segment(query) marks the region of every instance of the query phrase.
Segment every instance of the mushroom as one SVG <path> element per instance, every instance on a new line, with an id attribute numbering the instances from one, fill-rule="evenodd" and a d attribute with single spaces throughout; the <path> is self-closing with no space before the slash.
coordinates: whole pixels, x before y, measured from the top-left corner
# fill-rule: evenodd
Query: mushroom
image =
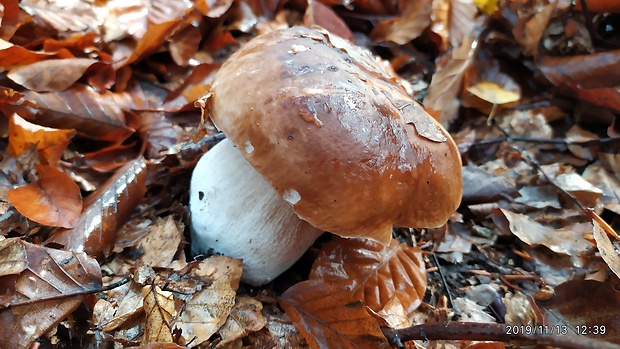
<path id="1" fill-rule="evenodd" d="M 244 259 L 243 280 L 256 285 L 268 282 L 292 265 L 322 232 L 326 231 L 345 237 L 364 237 L 388 244 L 393 226 L 424 228 L 442 226 L 460 204 L 462 187 L 460 154 L 449 134 L 384 71 L 368 52 L 322 29 L 292 27 L 262 35 L 246 43 L 223 64 L 202 102 L 215 125 L 225 133 L 230 142 L 222 142 L 205 154 L 197 164 L 192 177 L 190 196 L 192 247 L 194 251 L 212 251 Z"/>

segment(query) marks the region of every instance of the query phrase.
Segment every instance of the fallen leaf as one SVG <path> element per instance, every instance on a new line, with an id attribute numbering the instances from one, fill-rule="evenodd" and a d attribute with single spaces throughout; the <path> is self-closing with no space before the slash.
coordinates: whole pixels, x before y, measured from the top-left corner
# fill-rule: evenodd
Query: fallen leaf
<path id="1" fill-rule="evenodd" d="M 353 43 L 353 35 L 346 23 L 329 7 L 324 5 L 316 0 L 308 0 L 308 6 L 304 15 L 304 25 L 308 27 L 315 25 L 325 28 L 330 32 L 343 38 Z"/>
<path id="2" fill-rule="evenodd" d="M 462 173 L 463 179 L 463 194 L 462 202 L 467 205 L 494 202 L 502 200 L 510 200 L 518 195 L 518 192 L 514 185 L 508 181 L 505 177 L 493 175 L 478 167 L 470 166 L 465 166 Z"/>
<path id="3" fill-rule="evenodd" d="M 20 6 L 30 13 L 32 13 L 38 18 L 44 21 L 60 32 L 72 31 L 73 32 L 79 32 L 96 31 L 103 23 L 103 16 L 98 15 L 98 12 L 104 4 L 83 2 L 84 1 L 48 0 L 22 0 Z"/>
<path id="4" fill-rule="evenodd" d="M 2 21 L 2 25 L 0 28 L 0 38 L 4 40 L 9 40 L 13 35 L 17 29 L 19 23 L 20 17 L 19 0 L 6 0 L 2 2 L 3 8 Z"/>
<path id="5" fill-rule="evenodd" d="M 194 343 L 198 345 L 206 341 L 223 326 L 235 304 L 236 292 L 240 281 L 242 270 L 242 260 L 221 256 L 216 256 L 201 262 L 199 269 L 199 275 L 207 277 L 212 282 L 193 294 L 180 296 L 184 304 L 177 308 L 177 315 L 172 328 L 182 330 L 182 334 L 187 340 L 194 339 Z"/>
<path id="6" fill-rule="evenodd" d="M 572 228 L 570 226 L 565 229 L 556 229 L 539 223 L 525 215 L 511 212 L 504 209 L 499 209 L 494 211 L 492 216 L 493 220 L 504 232 L 514 234 L 522 241 L 530 245 L 544 245 L 554 252 L 569 255 L 575 256 L 584 252 L 593 245 L 583 237 L 584 233 Z"/>
<path id="7" fill-rule="evenodd" d="M 377 323 L 367 312 L 363 303 L 353 298 L 349 289 L 345 286 L 336 281 L 332 282 L 318 279 L 299 282 L 280 295 L 279 303 L 312 348 L 390 348 Z"/>
<path id="8" fill-rule="evenodd" d="M 552 2 L 545 6 L 538 12 L 527 18 L 523 17 L 518 20 L 513 29 L 513 34 L 516 40 L 521 46 L 525 55 L 533 56 L 537 54 L 538 44 L 542 36 L 557 5 L 558 0 L 553 0 Z"/>
<path id="9" fill-rule="evenodd" d="M 145 34 L 140 40 L 135 48 L 134 52 L 128 60 L 123 63 L 126 65 L 137 62 L 141 60 L 148 55 L 152 53 L 169 37 L 171 36 L 178 27 L 179 23 L 179 20 L 173 20 L 162 23 L 151 26 Z"/>
<path id="10" fill-rule="evenodd" d="M 37 168 L 38 179 L 37 183 L 29 184 L 8 191 L 8 200 L 21 214 L 36 222 L 47 225 L 57 227 L 71 228 L 76 225 L 82 211 L 82 200 L 79 186 L 72 180 L 70 176 L 54 167 L 46 165 L 38 165 Z"/>
<path id="11" fill-rule="evenodd" d="M 400 15 L 395 19 L 380 21 L 373 29 L 370 36 L 374 41 L 391 41 L 400 45 L 403 45 L 420 36 L 423 32 L 431 23 L 432 0 L 420 0 L 416 1 L 410 1 L 404 2 L 405 6 L 401 11 Z"/>
<path id="12" fill-rule="evenodd" d="M 121 142 L 135 131 L 125 125 L 125 117 L 122 108 L 131 108 L 133 101 L 128 94 L 122 94 L 109 93 L 99 94 L 87 85 L 76 84 L 68 90 L 61 92 L 38 93 L 31 91 L 25 92 L 23 99 L 14 103 L 18 105 L 24 104 L 35 109 L 39 113 L 33 114 L 34 122 L 43 126 L 58 128 L 72 128 L 82 135 L 100 140 Z"/>
<path id="13" fill-rule="evenodd" d="M 348 288 L 352 292 L 353 299 L 363 301 L 366 305 L 389 323 L 394 328 L 403 328 L 411 325 L 411 317 L 416 308 L 421 304 L 427 286 L 425 267 L 419 251 L 405 244 L 400 244 L 394 238 L 388 246 L 366 239 L 350 239 L 336 238 L 324 245 L 314 263 L 309 278 L 311 280 L 322 280 L 327 283 L 337 283 Z"/>
<path id="14" fill-rule="evenodd" d="M 100 329 L 104 332 L 110 332 L 125 324 L 132 319 L 138 316 L 143 311 L 144 297 L 141 290 L 144 287 L 133 280 L 112 290 L 105 291 L 106 297 L 98 300 L 94 308 L 92 317 L 94 326 Z"/>
<path id="15" fill-rule="evenodd" d="M 87 69 L 96 64 L 113 69 L 110 65 L 104 64 L 92 59 L 78 58 L 66 58 L 64 59 L 50 59 L 21 66 L 12 69 L 8 72 L 7 77 L 26 88 L 38 92 L 58 92 L 63 91 L 69 88 L 83 76 Z"/>
<path id="16" fill-rule="evenodd" d="M 595 240 L 602 259 L 605 261 L 609 268 L 616 276 L 620 277 L 620 257 L 608 235 L 596 220 L 592 220 L 594 228 L 593 235 Z"/>
<path id="17" fill-rule="evenodd" d="M 204 15 L 211 18 L 218 18 L 228 11 L 232 4 L 234 0 L 198 0 L 194 5 L 196 9 Z"/>
<path id="18" fill-rule="evenodd" d="M 485 15 L 490 16 L 496 11 L 498 10 L 498 0 L 474 0 L 476 7 L 482 11 Z"/>
<path id="19" fill-rule="evenodd" d="M 99 259 L 108 254 L 114 243 L 117 231 L 129 218 L 137 204 L 142 201 L 145 193 L 146 165 L 144 159 L 139 159 L 128 163 L 120 169 L 103 185 L 85 199 L 83 212 L 71 230 L 61 230 L 49 237 L 46 243 L 57 243 L 65 246 L 67 250 L 77 252 L 84 252 Z"/>
<path id="20" fill-rule="evenodd" d="M 4 48 L 0 50 L 0 70 L 4 71 L 20 65 L 27 65 L 42 61 L 49 59 L 71 59 L 75 57 L 71 52 L 66 49 L 60 49 L 53 53 L 31 51 L 19 45 L 14 45 L 9 43 L 11 46 Z"/>
<path id="21" fill-rule="evenodd" d="M 220 343 L 217 344 L 217 347 L 223 347 L 227 344 L 231 343 L 238 339 L 245 337 L 251 332 L 255 332 L 261 330 L 265 325 L 265 320 L 261 312 L 263 308 L 262 303 L 251 297 L 246 296 L 236 297 L 234 306 L 224 325 L 220 328 L 219 333 L 222 339 Z"/>
<path id="22" fill-rule="evenodd" d="M 6 296 L 11 296 L 10 300 L 0 304 L 0 325 L 4 330 L 0 332 L 0 348 L 28 349 L 32 342 L 59 323 L 76 309 L 88 295 L 97 291 L 102 286 L 101 273 L 98 263 L 84 254 L 51 249 L 25 242 L 16 237 L 0 241 L 0 250 L 11 254 L 0 254 L 0 265 L 9 265 L 17 263 L 25 267 L 16 278 L 12 276 L 4 276 L 0 279 Z"/>
<path id="23" fill-rule="evenodd" d="M 164 219 L 159 217 L 150 228 L 148 235 L 137 245 L 142 249 L 143 253 L 137 260 L 140 265 L 145 265 L 153 267 L 167 267 L 172 262 L 173 258 L 177 253 L 183 238 L 183 224 L 174 220 L 171 215 Z"/>
<path id="24" fill-rule="evenodd" d="M 55 165 L 59 161 L 62 154 L 66 149 L 69 143 L 71 137 L 75 134 L 75 130 L 66 130 L 49 128 L 30 123 L 17 114 L 13 114 L 9 121 L 9 141 L 8 150 L 13 156 L 17 156 L 28 150 L 37 147 L 39 161 L 44 164 L 50 164 Z"/>
<path id="25" fill-rule="evenodd" d="M 620 307 L 620 292 L 614 289 L 610 284 L 591 280 L 571 280 L 557 286 L 554 290 L 555 296 L 548 302 L 536 302 L 544 317 L 546 325 L 554 328 L 557 334 L 557 329 L 562 329 L 564 333 L 581 335 L 618 344 L 620 344 L 620 318 L 617 311 Z"/>
<path id="26" fill-rule="evenodd" d="M 144 334 L 142 340 L 142 344 L 154 342 L 173 342 L 171 323 L 175 314 L 175 304 L 172 292 L 164 291 L 158 286 L 145 286 L 142 290 L 142 294 L 144 298 L 144 310 L 146 314 L 146 320 Z"/>
<path id="27" fill-rule="evenodd" d="M 424 100 L 424 105 L 427 112 L 443 125 L 446 126 L 456 118 L 459 105 L 457 97 L 461 91 L 463 76 L 473 61 L 478 44 L 478 38 L 475 36 L 471 36 L 463 41 L 462 45 L 452 51 L 444 56 L 443 63 L 438 63 L 438 71 L 434 74 L 428 89 L 427 94 Z"/>

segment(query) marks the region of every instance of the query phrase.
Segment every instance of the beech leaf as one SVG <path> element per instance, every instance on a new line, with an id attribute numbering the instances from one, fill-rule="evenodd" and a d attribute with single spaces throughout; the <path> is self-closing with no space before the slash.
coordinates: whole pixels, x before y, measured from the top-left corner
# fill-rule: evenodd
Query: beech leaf
<path id="1" fill-rule="evenodd" d="M 389 20 L 380 21 L 373 30 L 370 35 L 374 41 L 391 41 L 400 45 L 403 45 L 420 36 L 423 32 L 431 23 L 432 0 L 418 0 L 412 1 L 404 2 L 405 6 L 399 17 Z"/>
<path id="2" fill-rule="evenodd" d="M 304 15 L 304 25 L 310 27 L 314 25 L 318 25 L 339 36 L 353 43 L 353 35 L 345 22 L 329 7 L 316 0 L 308 0 L 308 6 Z"/>
<path id="3" fill-rule="evenodd" d="M 117 230 L 128 220 L 135 208 L 143 199 L 145 193 L 146 165 L 144 159 L 141 158 L 130 162 L 119 169 L 113 176 L 94 192 L 85 199 L 83 212 L 71 230 L 62 230 L 51 236 L 47 241 L 64 245 L 67 250 L 77 252 L 85 252 L 90 255 L 100 258 L 109 253 L 115 241 Z"/>
<path id="4" fill-rule="evenodd" d="M 13 114 L 9 121 L 9 144 L 8 149 L 13 156 L 17 156 L 36 145 L 40 161 L 45 164 L 56 164 L 68 145 L 71 137 L 75 134 L 75 130 L 66 130 L 49 128 L 41 126 L 28 122 L 17 114 Z"/>
<path id="5" fill-rule="evenodd" d="M 38 179 L 37 183 L 28 184 L 8 191 L 8 200 L 21 214 L 34 221 L 43 224 L 57 227 L 72 228 L 77 222 L 82 210 L 82 200 L 79 187 L 69 175 L 52 166 L 42 165 L 37 166 Z"/>
<path id="6" fill-rule="evenodd" d="M 410 318 L 417 307 L 421 304 L 427 285 L 425 266 L 419 250 L 393 239 L 389 245 L 384 247 L 381 243 L 366 239 L 348 239 L 336 238 L 324 245 L 313 265 L 309 279 L 335 283 L 348 287 L 352 294 L 354 299 L 363 301 L 366 305 L 389 323 L 394 328 L 401 328 L 411 326 Z"/>
<path id="7" fill-rule="evenodd" d="M 80 84 L 76 84 L 68 90 L 59 92 L 38 93 L 30 90 L 24 93 L 24 101 L 20 102 L 35 108 L 39 113 L 35 115 L 35 122 L 44 126 L 58 128 L 73 128 L 80 134 L 100 140 L 113 141 L 119 142 L 124 140 L 135 131 L 126 126 L 123 110 L 136 106 L 128 94 L 105 93 L 101 95 L 88 86 Z"/>
<path id="8" fill-rule="evenodd" d="M 555 296 L 548 302 L 538 302 L 538 306 L 545 320 L 545 325 L 555 328 L 566 328 L 570 334 L 584 335 L 593 338 L 620 344 L 620 318 L 617 313 L 620 308 L 620 292 L 616 290 L 608 283 L 591 280 L 570 280 L 559 285 L 554 289 Z"/>
<path id="9" fill-rule="evenodd" d="M 369 315 L 363 302 L 354 299 L 346 286 L 339 283 L 320 280 L 308 280 L 297 284 L 288 289 L 279 299 L 279 303 L 289 316 L 297 328 L 302 334 L 311 348 L 389 348 L 387 341 L 383 335 L 375 319 Z"/>
<path id="10" fill-rule="evenodd" d="M 0 348 L 29 348 L 33 341 L 48 331 L 76 309 L 89 294 L 97 291 L 102 286 L 101 273 L 98 263 L 84 254 L 51 249 L 28 243 L 16 238 L 0 241 L 0 251 L 7 252 L 0 255 L 0 266 L 17 263 L 25 267 L 15 279 L 11 276 L 1 276 L 0 283 L 11 298 L 7 303 L 0 303 L 0 325 L 3 329 L 0 333 Z"/>
<path id="11" fill-rule="evenodd" d="M 8 78 L 28 89 L 39 92 L 46 92 L 53 91 L 57 92 L 66 90 L 70 87 L 82 77 L 87 69 L 95 64 L 105 65 L 93 59 L 77 58 L 66 58 L 64 59 L 51 59 L 26 65 L 11 69 L 7 75 Z"/>

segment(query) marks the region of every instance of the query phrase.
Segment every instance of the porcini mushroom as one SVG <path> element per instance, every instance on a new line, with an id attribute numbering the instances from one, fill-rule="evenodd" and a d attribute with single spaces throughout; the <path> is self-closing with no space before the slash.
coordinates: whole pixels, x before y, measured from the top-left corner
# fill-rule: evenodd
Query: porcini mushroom
<path id="1" fill-rule="evenodd" d="M 190 207 L 192 218 L 192 243 L 194 250 L 205 251 L 209 249 L 245 260 L 243 280 L 256 284 L 268 282 L 295 262 L 323 230 L 345 237 L 363 237 L 386 243 L 390 240 L 392 227 L 436 227 L 444 224 L 460 203 L 462 186 L 460 157 L 455 144 L 447 132 L 386 73 L 368 52 L 322 29 L 293 27 L 259 36 L 241 47 L 223 64 L 203 101 L 212 120 L 236 147 L 221 145 L 225 150 L 211 149 L 197 165 L 191 182 Z M 291 237 L 297 251 L 279 249 L 277 244 Z M 287 255 L 284 269 L 270 265 L 272 257 Z M 290 214 L 274 215 L 282 205 Z M 260 202 L 271 192 L 270 204 Z M 258 241 L 265 247 L 253 248 Z M 305 222 L 290 224 L 300 219 Z"/>

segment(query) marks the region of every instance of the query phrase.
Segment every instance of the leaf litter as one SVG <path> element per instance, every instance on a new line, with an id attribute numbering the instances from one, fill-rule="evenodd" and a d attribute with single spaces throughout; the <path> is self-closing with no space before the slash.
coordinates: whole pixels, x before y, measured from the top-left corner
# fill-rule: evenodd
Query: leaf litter
<path id="1" fill-rule="evenodd" d="M 620 31 L 611 24 L 618 11 L 610 1 L 587 1 L 588 9 L 558 1 L 535 2 L 440 0 L 419 2 L 366 0 L 348 1 L 300 1 L 293 5 L 275 1 L 111 1 L 100 3 L 31 0 L 5 3 L 0 34 L 0 66 L 5 73 L 0 98 L 0 226 L 2 247 L 0 311 L 4 320 L 18 325 L 0 335 L 0 348 L 60 343 L 65 346 L 160 348 L 205 347 L 398 347 L 394 333 L 410 347 L 514 347 L 517 340 L 554 346 L 596 348 L 619 343 L 617 305 L 620 263 L 617 233 L 620 211 L 617 113 L 620 109 L 616 69 L 620 50 Z M 392 243 L 385 248 L 367 241 L 322 238 L 294 268 L 267 286 L 255 288 L 240 283 L 241 261 L 222 256 L 203 256 L 196 260 L 188 252 L 187 188 L 191 171 L 198 157 L 222 137 L 207 122 L 205 142 L 189 146 L 202 117 L 192 103 L 203 95 L 220 65 L 241 45 L 256 35 L 297 24 L 323 26 L 379 55 L 396 80 L 453 133 L 464 163 L 464 202 L 444 228 L 423 230 L 395 229 Z M 589 333 L 576 337 L 505 335 L 505 325 L 567 328 L 574 335 L 583 328 L 604 328 L 605 335 Z"/>

